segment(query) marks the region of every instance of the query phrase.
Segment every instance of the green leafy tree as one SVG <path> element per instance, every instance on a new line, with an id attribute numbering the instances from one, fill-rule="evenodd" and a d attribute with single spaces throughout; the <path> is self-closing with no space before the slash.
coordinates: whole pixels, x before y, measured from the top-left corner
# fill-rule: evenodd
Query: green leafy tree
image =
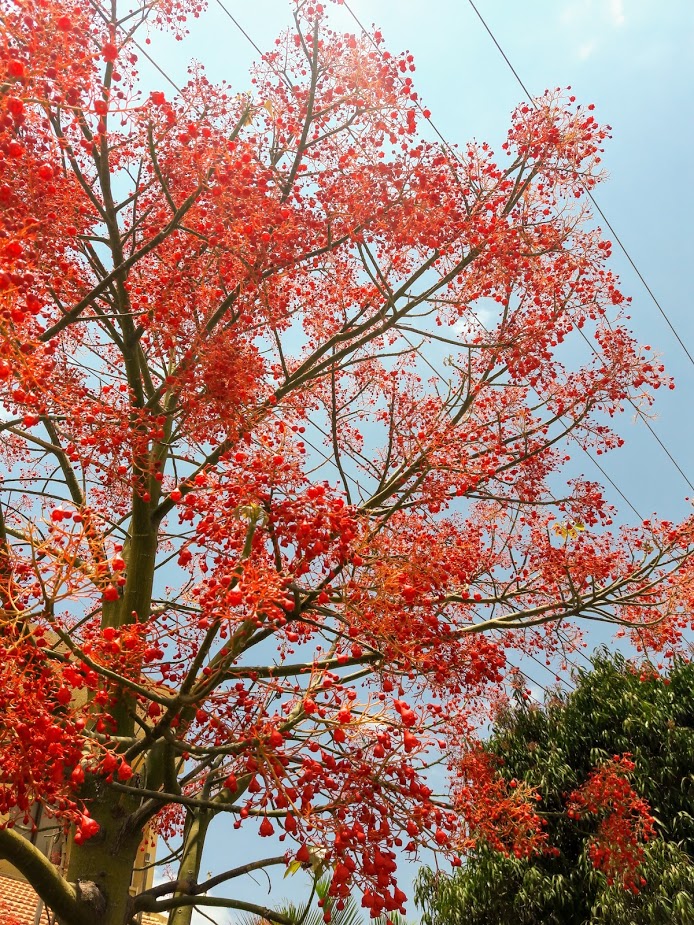
<path id="1" fill-rule="evenodd" d="M 425 868 L 418 877 L 417 896 L 426 925 L 537 925 L 583 925 L 660 925 L 665 922 L 686 925 L 694 920 L 694 665 L 677 662 L 667 678 L 648 670 L 634 671 L 621 656 L 600 652 L 593 660 L 592 670 L 578 674 L 574 692 L 550 698 L 541 709 L 521 701 L 499 718 L 485 750 L 499 763 L 499 772 L 512 787 L 522 784 L 536 789 L 548 837 L 547 850 L 530 857 L 513 857 L 481 843 L 469 856 L 464 867 L 450 877 Z M 629 879 L 612 876 L 602 839 L 610 813 L 591 810 L 586 794 L 597 780 L 593 768 L 614 765 L 615 755 L 631 770 L 627 780 L 637 799 L 649 803 L 655 837 L 632 847 L 635 864 Z M 630 821 L 625 814 L 617 822 Z"/>

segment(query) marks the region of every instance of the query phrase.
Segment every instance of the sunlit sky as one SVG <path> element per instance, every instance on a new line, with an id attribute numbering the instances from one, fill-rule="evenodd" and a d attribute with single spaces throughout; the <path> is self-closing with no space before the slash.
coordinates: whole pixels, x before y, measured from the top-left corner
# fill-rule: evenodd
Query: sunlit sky
<path id="1" fill-rule="evenodd" d="M 694 356 L 694 319 L 692 315 L 692 217 L 694 213 L 692 154 L 694 103 L 694 3 L 689 0 L 480 0 L 475 4 L 532 94 L 550 87 L 571 86 L 579 101 L 596 103 L 596 116 L 613 127 L 604 162 L 610 176 L 596 191 L 596 198 L 688 349 Z M 441 132 L 453 144 L 475 137 L 498 147 L 505 134 L 510 113 L 524 93 L 467 0 L 351 0 L 350 6 L 366 26 L 376 23 L 392 51 L 407 49 L 415 55 L 417 89 Z M 691 405 L 694 400 L 694 368 L 626 259 L 615 246 L 613 268 L 621 275 L 623 292 L 633 297 L 632 326 L 640 340 L 662 356 L 677 385 L 675 392 L 660 390 L 650 423 L 692 483 L 694 471 Z M 691 508 L 685 498 L 694 493 L 631 408 L 617 425 L 626 447 L 602 460 L 606 471 L 641 513 L 681 519 Z M 182 43 L 154 34 L 148 52 L 178 84 L 184 82 L 191 57 L 204 63 L 211 80 L 226 79 L 240 92 L 248 88 L 248 70 L 257 53 L 215 1 L 210 0 L 210 9 L 192 24 L 190 36 Z M 225 0 L 228 10 L 262 50 L 269 48 L 277 34 L 292 21 L 289 0 Z M 259 856 L 262 848 L 276 848 L 258 841 L 254 828 L 230 842 L 224 820 L 213 827 L 203 869 L 215 872 Z M 238 897 L 269 904 L 291 893 L 297 896 L 307 883 L 280 884 L 269 898 L 262 874 L 256 885 L 245 885 Z M 330 5 L 332 24 L 349 32 L 358 28 L 345 8 Z M 170 89 L 145 61 L 141 71 L 148 88 Z M 603 481 L 586 457 L 575 460 L 576 472 Z M 219 923 L 233 920 L 225 910 L 208 912 Z M 407 891 L 414 866 L 402 873 Z M 607 496 L 625 507 L 611 488 Z"/>

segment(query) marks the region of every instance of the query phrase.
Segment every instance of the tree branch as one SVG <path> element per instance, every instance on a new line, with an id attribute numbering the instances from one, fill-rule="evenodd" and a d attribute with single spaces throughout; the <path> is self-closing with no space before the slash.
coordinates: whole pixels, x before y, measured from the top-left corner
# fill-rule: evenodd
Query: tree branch
<path id="1" fill-rule="evenodd" d="M 292 920 L 287 916 L 275 910 L 251 903 L 230 899 L 201 896 L 185 896 L 181 895 L 170 899 L 157 901 L 152 899 L 145 905 L 141 907 L 141 911 L 158 912 L 163 912 L 186 906 L 201 906 L 236 909 L 241 911 L 245 911 L 279 925 L 292 925 Z"/>
<path id="2" fill-rule="evenodd" d="M 54 912 L 65 925 L 93 925 L 93 910 L 81 902 L 75 889 L 61 877 L 57 870 L 41 852 L 27 840 L 11 829 L 0 829 L 0 857 L 10 862 L 20 871 L 50 910 Z"/>
<path id="3" fill-rule="evenodd" d="M 134 900 L 136 910 L 144 909 L 143 902 L 148 902 L 150 898 L 158 898 L 170 893 L 178 891 L 195 896 L 203 894 L 210 890 L 219 884 L 251 872 L 255 870 L 259 870 L 272 865 L 286 865 L 287 858 L 283 855 L 249 863 L 224 872 L 209 879 L 199 884 L 190 884 L 187 890 L 183 889 L 183 885 L 178 880 L 168 883 L 161 884 L 138 895 Z"/>

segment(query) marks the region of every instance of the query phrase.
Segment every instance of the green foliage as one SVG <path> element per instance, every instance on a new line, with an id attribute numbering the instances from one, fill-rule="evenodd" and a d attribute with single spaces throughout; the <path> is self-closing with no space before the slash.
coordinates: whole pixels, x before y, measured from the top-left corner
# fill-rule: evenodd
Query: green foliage
<path id="1" fill-rule="evenodd" d="M 694 865 L 691 857 L 687 855 L 674 843 L 656 839 L 647 848 L 642 870 L 645 882 L 637 896 L 617 885 L 606 886 L 597 896 L 593 906 L 591 922 L 597 925 L 689 925 L 694 922 Z"/>
<path id="2" fill-rule="evenodd" d="M 482 845 L 472 852 L 463 868 L 451 877 L 424 869 L 418 879 L 416 894 L 425 925 L 644 925 L 691 925 L 694 918 L 694 665 L 682 662 L 675 664 L 668 679 L 633 672 L 621 656 L 600 652 L 593 660 L 593 669 L 578 675 L 574 692 L 551 698 L 542 709 L 519 705 L 500 718 L 486 747 L 502 759 L 501 773 L 508 780 L 523 780 L 541 793 L 540 811 L 546 820 L 549 843 L 559 849 L 558 857 L 546 854 L 528 859 L 509 858 Z M 635 791 L 649 802 L 659 837 L 646 844 L 644 857 L 636 879 L 644 878 L 635 894 L 594 869 L 586 850 L 596 824 L 591 819 L 570 820 L 565 813 L 567 796 L 583 784 L 592 769 L 606 759 L 629 751 L 636 766 L 631 780 Z"/>

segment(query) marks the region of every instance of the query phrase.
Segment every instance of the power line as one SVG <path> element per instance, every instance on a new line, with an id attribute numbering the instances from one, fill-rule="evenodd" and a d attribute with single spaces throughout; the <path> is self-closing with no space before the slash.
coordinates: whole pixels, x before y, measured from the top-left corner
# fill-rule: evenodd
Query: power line
<path id="1" fill-rule="evenodd" d="M 692 365 L 694 366 L 694 358 L 677 331 L 648 283 L 628 251 L 617 232 L 597 202 L 591 191 L 584 186 L 585 191 L 594 207 L 605 223 L 623 254 L 641 282 L 661 315 Z M 534 98 L 529 91 L 527 87 L 477 7 L 474 0 L 467 1 L 483 26 L 532 105 L 537 108 Z"/>
<path id="2" fill-rule="evenodd" d="M 680 343 L 694 365 L 694 360 L 672 325 L 628 253 L 590 191 L 584 185 L 584 189 L 600 215 L 604 217 L 605 222 L 646 287 Z M 642 515 L 596 459 L 580 442 L 574 434 L 570 434 L 598 470 L 640 520 L 644 519 Z M 630 400 L 633 407 L 682 477 L 694 492 L 694 486 L 663 441 L 654 430 L 639 408 Z M 468 0 L 533 106 L 537 108 L 536 103 L 522 80 L 472 1 Z M 418 99 L 415 104 L 436 135 L 455 160 L 460 164 L 460 157 L 424 109 L 423 105 Z M 364 35 L 382 57 L 382 51 L 347 1 L 343 0 L 343 4 Z"/>
<path id="3" fill-rule="evenodd" d="M 619 247 L 639 279 L 691 363 L 694 367 L 694 358 L 688 349 L 641 272 L 635 263 L 612 224 L 596 200 L 592 192 L 584 186 L 585 191 L 594 207 L 613 236 Z M 535 101 L 527 87 L 477 7 L 474 0 L 468 0 L 468 2 L 532 105 L 537 108 Z M 651 434 L 692 491 L 694 491 L 694 485 L 643 413 L 633 401 L 629 399 L 630 403 L 644 423 Z M 599 355 L 582 330 L 580 332 L 595 354 Z"/>
<path id="4" fill-rule="evenodd" d="M 644 516 L 639 511 L 632 502 L 606 471 L 591 452 L 581 444 L 577 436 L 573 433 L 568 434 L 577 444 L 587 456 L 605 479 L 618 494 L 640 521 L 645 520 Z"/>
<path id="5" fill-rule="evenodd" d="M 642 421 L 692 491 L 694 491 L 694 483 L 690 480 L 661 438 L 657 433 L 644 413 L 631 398 L 627 398 L 629 403 L 635 411 L 637 415 Z M 605 367 L 606 365 L 605 360 L 595 349 L 582 329 L 578 331 L 589 348 Z"/>
<path id="6" fill-rule="evenodd" d="M 585 446 L 583 446 L 576 435 L 571 430 L 567 430 L 567 436 L 573 439 L 582 451 L 586 454 L 593 464 L 600 472 L 605 479 L 613 488 L 637 517 L 639 520 L 643 521 L 644 517 L 621 489 L 608 474 L 604 468 Z M 446 382 L 440 371 L 433 366 L 420 350 L 413 345 L 407 335 L 400 332 L 402 336 L 406 341 L 421 357 L 424 361 L 443 382 Z M 483 329 L 487 330 L 481 322 L 479 322 Z M 673 458 L 673 464 L 677 464 Z M 559 418 L 563 421 L 563 417 Z"/>
<path id="7" fill-rule="evenodd" d="M 633 401 L 629 399 L 630 404 L 632 405 L 647 428 L 682 477 L 692 491 L 694 491 L 694 484 L 685 473 L 676 460 L 668 448 L 654 429 L 650 422 L 644 414 Z"/>
<path id="8" fill-rule="evenodd" d="M 581 444 L 576 435 L 569 434 L 588 457 L 601 474 L 638 518 L 643 521 L 643 516 L 594 456 Z M 262 51 L 258 45 L 221 0 L 214 0 L 254 49 L 262 56 Z M 177 84 L 140 44 L 130 36 L 130 40 L 168 82 L 180 93 L 181 91 Z M 458 155 L 429 116 L 424 116 L 436 134 L 455 159 L 459 161 Z M 670 452 L 650 426 L 648 421 L 644 419 L 651 432 L 686 481 L 691 484 Z M 382 52 L 346 1 L 344 5 L 365 36 L 370 39 L 380 53 Z M 530 96 L 525 86 L 485 23 L 484 25 L 502 54 L 527 95 Z M 434 372 L 441 377 L 439 371 L 434 368 L 418 347 L 413 347 Z M 273 68 L 278 77 L 290 86 L 291 84 L 286 75 Z M 423 114 L 423 108 L 418 101 L 417 105 Z M 409 344 L 409 339 L 405 337 Z"/>
<path id="9" fill-rule="evenodd" d="M 241 32 L 262 58 L 264 54 L 260 48 L 232 14 L 221 0 L 215 0 L 215 1 L 237 28 Z M 279 73 L 278 76 L 282 76 Z"/>
<path id="10" fill-rule="evenodd" d="M 137 41 L 132 36 L 128 36 L 130 42 L 131 41 L 140 52 L 164 78 L 179 94 L 182 94 L 182 90 L 176 83 L 167 73 Z"/>

